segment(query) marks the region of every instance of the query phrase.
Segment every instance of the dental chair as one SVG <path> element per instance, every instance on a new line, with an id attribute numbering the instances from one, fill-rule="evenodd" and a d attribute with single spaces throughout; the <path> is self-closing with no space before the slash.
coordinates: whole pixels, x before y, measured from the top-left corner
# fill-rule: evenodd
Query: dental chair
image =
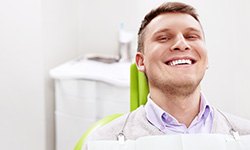
<path id="1" fill-rule="evenodd" d="M 132 64 L 130 67 L 130 111 L 132 111 L 139 107 L 140 105 L 144 105 L 145 104 L 147 100 L 147 96 L 149 92 L 149 90 L 146 77 L 144 73 L 138 71 L 136 64 Z M 98 128 L 108 123 L 121 116 L 123 114 L 112 114 L 102 119 L 97 122 L 85 132 L 77 143 L 74 149 L 75 150 L 81 150 L 84 143 L 88 136 Z"/>

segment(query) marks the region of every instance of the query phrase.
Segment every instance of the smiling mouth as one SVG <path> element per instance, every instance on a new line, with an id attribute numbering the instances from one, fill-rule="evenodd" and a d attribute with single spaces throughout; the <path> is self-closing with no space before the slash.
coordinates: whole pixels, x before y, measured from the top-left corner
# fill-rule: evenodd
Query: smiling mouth
<path id="1" fill-rule="evenodd" d="M 168 61 L 165 63 L 170 66 L 174 66 L 185 65 L 191 65 L 195 63 L 197 61 L 190 59 L 178 59 L 174 60 Z"/>

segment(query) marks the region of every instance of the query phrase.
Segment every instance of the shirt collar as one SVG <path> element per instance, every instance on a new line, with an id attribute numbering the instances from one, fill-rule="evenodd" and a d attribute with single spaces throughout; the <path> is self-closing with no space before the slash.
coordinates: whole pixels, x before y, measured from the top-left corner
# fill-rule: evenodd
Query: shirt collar
<path id="1" fill-rule="evenodd" d="M 145 106 L 146 114 L 146 116 L 149 121 L 152 124 L 161 130 L 162 130 L 167 126 L 176 126 L 180 125 L 176 119 L 168 113 L 166 112 L 161 108 L 150 98 L 150 93 L 147 98 L 148 101 L 147 102 Z M 208 102 L 205 98 L 203 94 L 201 92 L 200 105 L 200 110 L 196 118 L 195 122 L 200 122 L 207 119 L 210 113 L 212 113 L 212 108 Z"/>
<path id="2" fill-rule="evenodd" d="M 199 120 L 204 119 L 206 120 L 208 116 L 212 111 L 211 108 L 212 110 L 211 106 L 206 99 L 202 93 L 201 92 L 200 105 L 200 109 L 199 113 L 197 117 L 197 121 L 201 121 Z"/>
<path id="3" fill-rule="evenodd" d="M 165 128 L 164 124 L 165 124 L 162 118 L 163 114 L 164 116 L 165 111 L 162 109 L 154 102 L 153 101 L 150 97 L 150 93 L 147 97 L 147 103 L 145 105 L 146 116 L 150 123 L 152 124 L 161 130 L 163 130 Z"/>

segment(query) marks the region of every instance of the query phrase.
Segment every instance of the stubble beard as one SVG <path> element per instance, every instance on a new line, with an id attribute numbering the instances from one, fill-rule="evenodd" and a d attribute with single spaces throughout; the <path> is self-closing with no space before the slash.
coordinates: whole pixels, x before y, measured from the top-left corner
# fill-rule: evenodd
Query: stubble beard
<path id="1" fill-rule="evenodd" d="M 197 88 L 198 88 L 201 81 L 201 79 L 197 81 L 182 81 L 184 82 L 176 81 L 178 82 L 172 81 L 165 81 L 157 79 L 152 79 L 151 81 L 151 85 L 159 89 L 164 95 L 168 95 L 172 97 L 186 97 L 194 93 Z"/>

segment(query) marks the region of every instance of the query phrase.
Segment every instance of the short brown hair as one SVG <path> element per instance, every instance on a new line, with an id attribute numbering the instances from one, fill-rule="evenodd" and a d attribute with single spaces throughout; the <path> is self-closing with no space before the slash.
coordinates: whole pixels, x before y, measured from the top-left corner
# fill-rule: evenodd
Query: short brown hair
<path id="1" fill-rule="evenodd" d="M 191 6 L 183 3 L 177 2 L 166 2 L 168 3 L 164 3 L 155 9 L 151 10 L 144 18 L 141 24 L 138 34 L 138 46 L 137 51 L 141 51 L 143 52 L 144 35 L 146 26 L 156 17 L 161 14 L 166 13 L 182 13 L 191 15 L 193 17 L 200 23 L 199 18 L 198 20 L 198 15 L 195 9 Z"/>

